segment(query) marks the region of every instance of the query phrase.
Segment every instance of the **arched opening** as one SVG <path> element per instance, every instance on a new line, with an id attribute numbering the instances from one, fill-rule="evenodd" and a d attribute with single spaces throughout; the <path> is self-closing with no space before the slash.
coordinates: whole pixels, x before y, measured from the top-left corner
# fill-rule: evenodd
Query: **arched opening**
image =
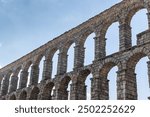
<path id="1" fill-rule="evenodd" d="M 87 77 L 85 81 L 86 91 L 86 100 L 90 100 L 91 98 L 91 81 L 93 77 L 91 73 L 87 76 Z"/>
<path id="2" fill-rule="evenodd" d="M 31 92 L 29 100 L 37 100 L 38 99 L 38 95 L 40 91 L 38 87 L 34 87 Z"/>
<path id="3" fill-rule="evenodd" d="M 55 76 L 57 73 L 57 72 L 58 58 L 59 50 L 57 50 L 54 55 L 52 61 L 53 65 L 52 63 L 52 78 L 55 78 Z"/>
<path id="4" fill-rule="evenodd" d="M 67 54 L 68 55 L 67 66 L 67 72 L 69 72 L 73 70 L 74 66 L 74 50 L 75 44 L 73 43 L 70 47 Z"/>
<path id="5" fill-rule="evenodd" d="M 56 93 L 56 89 L 54 85 L 51 91 L 51 100 L 55 100 Z"/>
<path id="6" fill-rule="evenodd" d="M 54 83 L 50 82 L 51 83 L 47 83 L 44 88 L 43 91 L 42 96 L 42 100 L 51 100 L 52 99 L 52 95 L 50 94 L 52 94 L 52 90 L 54 86 Z"/>
<path id="7" fill-rule="evenodd" d="M 106 39 L 106 55 L 110 55 L 114 53 L 119 51 L 119 23 L 117 22 L 115 23 L 113 23 L 108 29 L 106 33 L 106 37 L 105 35 Z"/>
<path id="8" fill-rule="evenodd" d="M 12 84 L 14 85 L 13 86 L 15 90 L 19 88 L 20 76 L 22 69 L 22 67 L 20 65 L 15 71 L 15 73 L 13 74 L 15 77 L 15 79 L 13 79 L 13 82 L 16 82 Z"/>
<path id="9" fill-rule="evenodd" d="M 20 70 L 18 74 L 18 78 L 17 89 L 19 89 L 19 83 L 21 82 L 20 79 L 21 74 L 22 70 Z"/>
<path id="10" fill-rule="evenodd" d="M 94 45 L 94 38 L 95 36 L 96 38 L 95 33 L 93 33 L 89 35 L 86 40 L 84 44 L 85 50 L 85 54 L 84 65 L 87 65 L 92 64 L 92 63 L 94 59 L 95 52 L 94 48 L 95 50 Z"/>
<path id="11" fill-rule="evenodd" d="M 147 14 L 146 16 L 147 10 L 145 9 L 143 9 L 137 12 L 136 13 L 132 18 L 131 22 L 132 32 L 132 46 L 137 45 L 137 34 L 138 34 L 148 29 L 148 21 Z"/>
<path id="12" fill-rule="evenodd" d="M 69 100 L 70 98 L 70 85 L 72 82 L 70 77 L 69 76 L 65 76 L 62 80 L 61 82 L 60 89 L 59 87 L 62 97 L 61 95 L 61 100 Z"/>
<path id="13" fill-rule="evenodd" d="M 148 73 L 147 64 L 146 62 L 149 61 L 148 57 L 145 57 L 141 59 L 140 60 L 136 65 L 135 71 L 136 75 L 137 83 L 137 88 L 138 100 L 147 100 L 150 95 L 150 91 L 148 77 L 147 71 Z M 142 67 L 142 71 L 141 69 Z"/>
<path id="14" fill-rule="evenodd" d="M 3 92 L 3 95 L 7 95 L 5 94 L 9 93 L 10 83 L 11 85 L 11 79 L 13 75 L 13 72 L 11 71 L 9 71 L 5 77 L 3 79 L 2 83 L 3 87 L 2 85 L 3 89 L 2 88 Z"/>
<path id="15" fill-rule="evenodd" d="M 133 99 L 137 99 L 142 100 L 148 99 L 148 98 L 150 94 L 149 84 L 148 71 L 148 66 L 149 68 L 147 61 L 149 61 L 149 60 L 146 54 L 139 49 L 139 51 L 137 50 L 134 51 L 137 52 L 132 55 L 134 56 L 131 56 L 127 62 L 127 67 L 129 70 L 128 69 L 128 74 L 130 74 L 129 77 L 130 81 L 129 79 L 129 84 L 126 85 L 128 85 L 133 89 L 131 90 L 132 89 L 128 89 L 132 91 L 130 95 L 132 95 Z"/>
<path id="16" fill-rule="evenodd" d="M 109 89 L 109 100 L 117 100 L 117 73 L 116 73 L 118 70 L 117 66 L 113 67 L 109 72 L 107 78 L 109 82 L 108 91 Z"/>
<path id="17" fill-rule="evenodd" d="M 9 85 L 10 87 L 12 77 L 13 75 L 13 73 L 11 73 L 9 79 Z"/>
<path id="18" fill-rule="evenodd" d="M 40 83 L 42 79 L 43 71 L 44 64 L 45 56 L 43 57 L 42 58 L 39 65 L 39 74 L 38 83 Z"/>
<path id="19" fill-rule="evenodd" d="M 14 70 L 16 71 L 14 72 L 10 75 L 9 84 L 8 93 L 12 93 L 12 92 L 16 91 L 17 87 L 18 83 L 19 84 L 18 80 L 19 82 L 18 78 L 19 80 L 18 76 L 18 72 L 19 74 L 20 69 L 16 69 L 18 70 Z"/>
<path id="20" fill-rule="evenodd" d="M 14 94 L 10 96 L 9 100 L 16 100 L 16 96 Z"/>
<path id="21" fill-rule="evenodd" d="M 118 91 L 117 93 L 118 86 L 117 88 L 117 79 L 118 81 L 117 77 L 117 73 L 116 72 L 118 71 L 118 67 L 116 63 L 117 62 L 113 62 L 116 60 L 110 59 L 110 61 L 105 60 L 107 61 L 100 70 L 100 79 L 101 77 L 100 81 L 104 83 L 99 85 L 101 86 L 101 88 L 103 97 L 106 97 L 103 99 L 116 100 L 118 98 L 117 95 Z"/>
<path id="22" fill-rule="evenodd" d="M 78 89 L 80 93 L 79 95 L 78 93 L 78 98 L 81 100 L 87 100 L 91 99 L 91 84 L 92 78 L 93 78 L 90 70 L 88 69 L 84 69 L 86 70 L 81 71 L 78 77 L 78 85 L 79 89 Z"/>
<path id="23" fill-rule="evenodd" d="M 71 94 L 71 88 L 72 80 L 71 80 L 68 85 L 67 92 L 68 90 L 68 100 L 72 99 L 71 98 L 70 96 Z"/>
<path id="24" fill-rule="evenodd" d="M 13 77 L 12 77 L 14 73 L 12 72 L 11 71 L 9 75 L 8 73 L 9 82 L 8 83 L 8 87 L 5 89 L 7 89 L 6 94 L 8 93 L 12 93 L 10 91 L 12 87 L 10 86 L 12 85 L 11 82 L 13 79 Z M 5 85 L 6 85 L 6 84 L 5 83 Z"/>
<path id="25" fill-rule="evenodd" d="M 20 93 L 19 100 L 26 100 L 27 96 L 27 92 L 24 90 Z"/>
<path id="26" fill-rule="evenodd" d="M 32 65 L 33 64 L 31 64 L 28 70 L 28 75 L 27 84 L 27 88 L 30 84 L 31 72 L 32 67 L 31 69 Z"/>
<path id="27" fill-rule="evenodd" d="M 22 67 L 22 70 L 20 70 L 21 75 L 20 73 L 20 80 L 22 81 L 19 81 L 19 88 L 21 88 L 21 89 L 29 86 L 30 81 L 31 71 L 32 61 L 28 61 L 25 65 L 23 69 Z"/>

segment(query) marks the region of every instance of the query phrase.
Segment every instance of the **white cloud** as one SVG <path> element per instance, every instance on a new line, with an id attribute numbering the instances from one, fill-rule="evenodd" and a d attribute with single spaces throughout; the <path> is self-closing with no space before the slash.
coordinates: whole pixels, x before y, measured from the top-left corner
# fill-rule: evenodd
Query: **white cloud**
<path id="1" fill-rule="evenodd" d="M 1 64 L 0 66 L 0 70 L 2 68 Z"/>

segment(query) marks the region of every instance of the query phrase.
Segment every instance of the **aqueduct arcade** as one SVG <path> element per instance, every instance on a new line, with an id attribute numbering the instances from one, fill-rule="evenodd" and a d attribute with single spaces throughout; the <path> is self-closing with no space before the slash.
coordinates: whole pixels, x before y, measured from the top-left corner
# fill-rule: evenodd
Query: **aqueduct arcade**
<path id="1" fill-rule="evenodd" d="M 109 86 L 108 73 L 115 65 L 118 69 L 116 82 L 117 86 L 117 99 L 121 100 L 138 99 L 136 75 L 135 68 L 140 59 L 147 56 L 149 60 L 150 58 L 150 0 L 123 0 L 123 1 L 115 5 L 85 22 L 70 30 L 52 40 L 26 55 L 19 59 L 0 69 L 0 99 L 16 100 L 65 100 L 69 99 L 74 100 L 83 100 L 87 99 L 87 90 L 85 82 L 86 79 L 89 74 L 92 74 L 90 90 L 90 98 L 93 100 L 109 100 Z M 131 20 L 136 13 L 142 9 L 147 9 L 147 24 L 149 28 L 137 35 L 136 41 L 136 45 L 132 46 L 132 33 Z M 109 55 L 106 55 L 106 35 L 108 28 L 115 22 L 119 22 L 119 51 Z M 94 40 L 94 59 L 92 64 L 85 65 L 85 42 L 88 37 L 92 33 L 95 35 Z M 72 44 L 74 44 L 74 51 L 73 70 L 67 72 L 68 64 L 68 57 L 67 53 Z M 53 65 L 53 58 L 56 52 L 58 53 L 57 73 L 52 77 Z M 149 86 L 150 84 L 150 61 L 147 61 L 148 75 Z M 40 68 L 41 61 L 43 64 L 43 69 Z M 38 74 L 42 71 L 42 77 Z"/>

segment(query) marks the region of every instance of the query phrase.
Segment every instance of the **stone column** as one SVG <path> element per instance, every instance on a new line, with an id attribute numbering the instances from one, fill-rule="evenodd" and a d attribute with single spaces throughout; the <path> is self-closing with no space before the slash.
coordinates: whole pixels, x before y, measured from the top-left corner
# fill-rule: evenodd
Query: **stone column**
<path id="1" fill-rule="evenodd" d="M 42 80 L 44 80 L 51 79 L 52 71 L 52 63 L 53 65 L 52 60 L 44 60 L 44 65 L 43 69 Z"/>
<path id="2" fill-rule="evenodd" d="M 52 100 L 52 97 L 50 93 L 49 93 L 45 95 L 45 93 L 43 96 L 43 92 L 40 92 L 38 96 L 38 99 L 41 100 Z"/>
<path id="3" fill-rule="evenodd" d="M 38 84 L 39 74 L 39 66 L 37 65 L 32 65 L 31 70 L 30 82 L 29 85 L 34 85 Z"/>
<path id="4" fill-rule="evenodd" d="M 119 44 L 120 51 L 122 51 L 128 48 L 132 47 L 131 34 L 132 36 L 131 32 L 131 28 L 130 25 L 126 23 L 121 23 L 123 24 L 120 24 L 119 28 L 119 32 L 120 46 Z"/>
<path id="5" fill-rule="evenodd" d="M 148 21 L 148 25 L 149 27 L 148 28 L 150 29 L 150 12 L 147 13 Z"/>
<path id="6" fill-rule="evenodd" d="M 75 70 L 77 68 L 79 68 L 84 66 L 84 59 L 85 49 L 83 45 L 81 44 L 79 44 L 74 47 L 75 49 L 74 62 L 74 66 Z"/>
<path id="7" fill-rule="evenodd" d="M 149 87 L 150 89 L 150 61 L 147 62 L 148 71 L 148 75 Z"/>
<path id="8" fill-rule="evenodd" d="M 108 83 L 107 76 L 103 75 L 105 74 L 99 73 L 99 71 L 98 71 L 93 74 L 93 78 L 91 84 L 92 85 L 91 88 L 92 86 L 91 91 L 91 99 L 94 100 L 108 100 L 109 98 L 109 89 L 108 85 L 109 87 Z"/>
<path id="9" fill-rule="evenodd" d="M 78 87 L 77 89 L 77 84 L 76 83 L 72 83 L 70 86 L 70 100 L 77 100 L 78 98 L 77 91 Z"/>
<path id="10" fill-rule="evenodd" d="M 100 88 L 99 95 L 99 99 L 102 100 L 108 100 L 109 98 L 109 82 L 107 78 L 108 77 L 104 77 L 100 76 L 99 81 L 100 86 L 98 87 Z M 97 78 L 97 80 L 98 80 L 98 79 Z M 98 85 L 98 84 L 97 83 L 97 85 Z"/>
<path id="11" fill-rule="evenodd" d="M 95 60 L 97 60 L 106 56 L 106 39 L 103 35 L 99 35 L 99 36 L 94 37 L 95 43 Z"/>
<path id="12" fill-rule="evenodd" d="M 55 100 L 68 100 L 68 95 L 69 93 L 67 89 L 69 87 L 65 86 L 62 86 L 61 82 L 57 82 L 55 85 L 55 88 L 53 88 L 52 99 Z"/>
<path id="13" fill-rule="evenodd" d="M 0 95 L 2 96 L 6 95 L 8 91 L 9 81 L 10 75 L 5 75 L 3 78 L 3 79 L 1 83 L 1 90 Z"/>
<path id="14" fill-rule="evenodd" d="M 56 100 L 68 100 L 68 91 L 64 89 L 56 89 L 52 92 L 54 92 L 53 99 Z"/>
<path id="15" fill-rule="evenodd" d="M 9 84 L 8 93 L 13 93 L 11 92 L 16 91 L 17 87 L 18 80 L 18 76 L 17 76 L 13 74 L 10 79 Z"/>
<path id="16" fill-rule="evenodd" d="M 132 71 L 134 70 L 127 69 L 129 70 L 123 69 L 125 70 L 121 70 L 117 72 L 117 98 L 120 100 L 136 100 L 137 98 L 137 89 L 136 78 L 136 74 Z"/>
<path id="17" fill-rule="evenodd" d="M 92 80 L 91 85 L 91 100 L 99 100 L 100 98 L 100 78 L 96 77 L 95 76 Z"/>
<path id="18" fill-rule="evenodd" d="M 28 74 L 29 74 L 28 71 L 21 71 L 20 76 L 19 86 L 18 89 L 22 89 L 26 87 L 27 86 Z"/>
<path id="19" fill-rule="evenodd" d="M 75 83 L 72 83 L 70 89 L 71 87 L 70 94 L 70 100 L 86 100 L 86 88 L 85 83 L 79 82 Z"/>
<path id="20" fill-rule="evenodd" d="M 100 71 L 96 71 L 93 75 L 93 78 L 91 84 L 92 85 L 91 92 L 91 100 L 108 100 L 109 98 L 109 83 L 106 75 L 105 75 L 101 73 L 98 72 Z"/>
<path id="21" fill-rule="evenodd" d="M 66 73 L 67 67 L 67 60 L 68 56 L 66 52 L 61 52 L 60 54 L 59 52 L 58 62 L 57 71 L 57 75 L 60 75 Z"/>
<path id="22" fill-rule="evenodd" d="M 148 0 L 144 0 L 144 5 L 148 12 L 147 14 L 148 18 L 148 24 L 150 30 L 150 1 Z"/>

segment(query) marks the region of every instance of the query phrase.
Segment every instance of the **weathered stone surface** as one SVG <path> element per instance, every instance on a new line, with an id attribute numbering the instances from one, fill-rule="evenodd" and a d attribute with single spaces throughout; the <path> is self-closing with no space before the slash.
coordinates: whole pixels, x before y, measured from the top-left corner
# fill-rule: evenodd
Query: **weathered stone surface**
<path id="1" fill-rule="evenodd" d="M 75 100 L 84 100 L 87 98 L 85 80 L 90 73 L 94 76 L 91 79 L 91 100 L 108 100 L 109 98 L 109 81 L 107 78 L 110 69 L 116 66 L 118 67 L 117 78 L 117 99 L 122 100 L 126 100 L 130 99 L 137 100 L 137 85 L 136 80 L 135 67 L 138 61 L 142 58 L 146 56 L 150 58 L 150 29 L 140 33 L 137 37 L 137 46 L 132 47 L 131 35 L 131 31 L 132 27 L 130 26 L 133 15 L 139 10 L 144 8 L 148 11 L 147 15 L 149 28 L 150 26 L 150 0 L 124 0 L 103 12 L 74 28 L 68 31 L 26 55 L 12 63 L 0 69 L 0 99 L 6 99 L 11 100 L 15 99 L 22 100 L 37 100 L 35 99 L 44 100 L 64 100 L 68 99 Z M 119 22 L 119 46 L 120 50 L 112 55 L 106 56 L 106 37 L 105 37 L 108 27 L 115 22 Z M 92 64 L 85 66 L 84 65 L 85 52 L 84 43 L 86 39 L 91 33 L 95 33 L 95 37 L 93 41 L 95 41 L 95 58 Z M 74 52 L 74 67 L 73 71 L 66 73 L 67 67 L 67 61 L 68 57 L 67 52 L 71 44 L 75 43 Z M 52 64 L 52 60 L 53 56 L 58 49 L 60 51 L 59 55 L 57 69 L 57 73 L 54 79 L 51 78 L 53 68 Z M 45 58 L 44 65 L 42 77 L 42 81 L 38 84 L 39 76 L 39 64 L 43 56 Z M 148 61 L 148 69 L 149 83 L 150 81 L 150 64 Z M 72 82 L 70 86 L 70 92 L 67 91 L 68 86 L 70 81 Z M 27 81 L 30 81 L 28 88 L 27 85 Z M 31 71 L 29 71 L 29 67 L 31 67 Z M 19 85 L 17 88 L 17 81 Z M 20 77 L 19 75 L 20 70 Z"/>

